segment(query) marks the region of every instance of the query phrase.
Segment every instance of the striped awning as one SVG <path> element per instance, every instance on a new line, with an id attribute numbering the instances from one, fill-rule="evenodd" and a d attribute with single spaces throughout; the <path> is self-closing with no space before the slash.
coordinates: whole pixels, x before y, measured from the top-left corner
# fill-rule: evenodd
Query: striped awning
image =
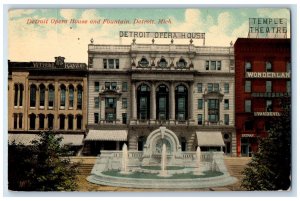
<path id="1" fill-rule="evenodd" d="M 20 143 L 27 146 L 32 144 L 31 142 L 34 140 L 39 140 L 40 138 L 41 137 L 35 134 L 8 134 L 8 141 L 11 146 L 14 140 L 16 144 L 20 144 Z M 83 144 L 83 140 L 84 136 L 83 134 L 73 135 L 65 135 L 59 134 L 61 135 L 57 135 L 57 137 L 63 137 L 61 143 L 62 145 L 66 145 L 79 146 Z"/>
<path id="2" fill-rule="evenodd" d="M 38 135 L 34 134 L 8 134 L 8 142 L 10 146 L 13 142 L 14 141 L 18 146 L 18 144 L 22 144 L 28 146 L 28 145 L 32 145 L 31 141 L 32 142 L 34 140 L 39 140 L 40 137 Z"/>
<path id="3" fill-rule="evenodd" d="M 199 146 L 225 146 L 223 138 L 221 132 L 211 131 L 200 131 L 196 132 L 198 143 Z"/>
<path id="4" fill-rule="evenodd" d="M 127 141 L 128 130 L 89 130 L 89 131 L 86 138 L 85 137 L 85 141 Z"/>
<path id="5" fill-rule="evenodd" d="M 64 145 L 68 145 L 77 146 L 83 145 L 83 141 L 84 135 L 80 134 L 75 135 L 73 134 L 67 134 L 63 135 L 60 135 L 58 136 L 63 137 L 62 140 L 62 142 L 60 142 Z"/>

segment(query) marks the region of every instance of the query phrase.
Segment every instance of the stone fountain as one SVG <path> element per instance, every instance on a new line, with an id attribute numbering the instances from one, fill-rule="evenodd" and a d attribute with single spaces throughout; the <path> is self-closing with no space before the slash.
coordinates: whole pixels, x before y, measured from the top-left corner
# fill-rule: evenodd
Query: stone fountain
<path id="1" fill-rule="evenodd" d="M 143 151 L 128 151 L 126 143 L 121 151 L 108 151 L 102 150 L 96 161 L 91 173 L 87 178 L 88 181 L 97 184 L 112 186 L 116 186 L 140 188 L 204 188 L 228 185 L 237 182 L 236 178 L 230 176 L 224 163 L 223 152 L 202 152 L 198 146 L 196 152 L 182 152 L 178 138 L 175 133 L 165 127 L 160 127 L 148 135 Z"/>

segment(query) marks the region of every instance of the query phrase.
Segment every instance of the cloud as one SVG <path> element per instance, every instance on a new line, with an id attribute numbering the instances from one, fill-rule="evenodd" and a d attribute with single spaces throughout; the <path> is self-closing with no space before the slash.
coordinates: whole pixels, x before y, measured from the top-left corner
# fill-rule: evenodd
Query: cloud
<path id="1" fill-rule="evenodd" d="M 10 9 L 9 12 L 9 18 L 15 18 L 23 16 L 30 15 L 36 11 L 33 9 Z"/>
<path id="2" fill-rule="evenodd" d="M 60 9 L 60 15 L 64 18 L 68 20 L 75 18 L 77 13 L 78 9 Z"/>

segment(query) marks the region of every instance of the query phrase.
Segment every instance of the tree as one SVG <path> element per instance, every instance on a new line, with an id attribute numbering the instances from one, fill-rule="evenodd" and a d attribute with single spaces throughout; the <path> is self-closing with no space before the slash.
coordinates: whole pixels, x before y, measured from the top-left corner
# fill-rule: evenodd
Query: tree
<path id="1" fill-rule="evenodd" d="M 274 117 L 271 121 L 272 128 L 268 132 L 268 137 L 260 140 L 258 153 L 254 154 L 252 159 L 243 172 L 245 176 L 242 182 L 241 186 L 248 190 L 286 190 L 290 187 L 291 161 L 291 126 L 290 103 L 290 97 L 286 97 L 281 100 L 282 112 L 280 117 Z"/>
<path id="2" fill-rule="evenodd" d="M 78 172 L 78 163 L 71 163 L 70 158 L 66 157 L 71 155 L 68 147 L 61 145 L 62 137 L 58 137 L 51 131 L 39 133 L 39 140 L 32 141 L 32 146 L 25 146 L 21 144 L 18 145 L 14 143 L 9 147 L 8 154 L 8 179 L 9 183 L 8 186 L 10 190 L 23 191 L 73 191 L 77 189 L 76 176 Z"/>

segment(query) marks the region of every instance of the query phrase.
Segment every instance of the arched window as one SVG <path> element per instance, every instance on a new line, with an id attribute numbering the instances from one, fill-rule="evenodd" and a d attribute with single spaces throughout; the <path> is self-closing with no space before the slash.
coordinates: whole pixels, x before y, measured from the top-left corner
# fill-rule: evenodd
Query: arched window
<path id="1" fill-rule="evenodd" d="M 44 125 L 45 115 L 43 114 L 39 114 L 39 129 L 44 129 Z"/>
<path id="2" fill-rule="evenodd" d="M 156 114 L 157 119 L 161 120 L 165 120 L 169 119 L 169 90 L 167 86 L 163 84 L 162 84 L 158 86 L 156 90 Z"/>
<path id="3" fill-rule="evenodd" d="M 45 85 L 43 84 L 41 84 L 40 87 L 39 91 L 40 89 L 40 107 L 44 107 L 45 105 Z"/>
<path id="4" fill-rule="evenodd" d="M 55 98 L 54 87 L 51 83 L 49 86 L 48 102 L 48 107 L 50 108 L 54 107 L 54 102 Z"/>
<path id="5" fill-rule="evenodd" d="M 30 107 L 35 107 L 36 105 L 36 89 L 37 89 L 35 85 L 33 83 L 30 87 Z"/>
<path id="6" fill-rule="evenodd" d="M 73 130 L 73 120 L 74 116 L 70 114 L 69 116 L 68 114 L 68 128 L 69 130 Z"/>
<path id="7" fill-rule="evenodd" d="M 36 115 L 34 114 L 30 114 L 29 117 L 30 122 L 29 125 L 30 123 L 29 127 L 30 125 L 30 130 L 34 130 L 35 129 L 35 125 Z"/>
<path id="8" fill-rule="evenodd" d="M 61 85 L 60 88 L 60 105 L 61 107 L 65 107 L 66 97 L 66 89 L 65 85 Z"/>
<path id="9" fill-rule="evenodd" d="M 181 57 L 177 63 L 176 63 L 178 68 L 185 68 L 187 66 L 187 62 L 182 58 Z"/>
<path id="10" fill-rule="evenodd" d="M 150 119 L 150 88 L 149 86 L 145 84 L 141 84 L 137 89 L 137 112 L 138 119 L 143 120 Z"/>
<path id="11" fill-rule="evenodd" d="M 148 67 L 149 65 L 149 61 L 143 56 L 139 62 L 138 63 L 140 67 Z"/>
<path id="12" fill-rule="evenodd" d="M 81 85 L 78 85 L 77 88 L 77 109 L 82 109 L 82 96 L 83 90 Z"/>
<path id="13" fill-rule="evenodd" d="M 163 68 L 167 67 L 168 63 L 164 57 L 162 57 L 158 63 L 158 66 L 162 68 Z"/>
<path id="14" fill-rule="evenodd" d="M 138 151 L 143 151 L 144 144 L 146 143 L 146 139 L 145 136 L 140 136 L 138 139 Z"/>
<path id="15" fill-rule="evenodd" d="M 175 110 L 176 113 L 175 117 L 177 120 L 182 121 L 187 120 L 188 116 L 188 92 L 187 88 L 184 85 L 180 84 L 182 85 L 178 85 L 175 90 L 175 101 L 176 99 Z"/>
<path id="16" fill-rule="evenodd" d="M 82 129 L 82 116 L 81 115 L 77 115 L 77 119 L 76 123 L 77 125 L 77 129 L 80 130 Z"/>
<path id="17" fill-rule="evenodd" d="M 22 106 L 23 100 L 23 94 L 24 88 L 23 84 L 20 84 L 19 87 L 20 93 L 19 102 L 19 106 Z"/>
<path id="18" fill-rule="evenodd" d="M 17 129 L 18 127 L 17 128 L 18 122 L 17 123 L 18 118 L 18 114 L 14 113 L 13 115 L 14 119 L 14 129 Z"/>
<path id="19" fill-rule="evenodd" d="M 18 99 L 19 85 L 18 84 L 14 84 L 14 106 L 18 106 Z"/>
<path id="20" fill-rule="evenodd" d="M 69 108 L 73 108 L 74 104 L 74 89 L 73 85 L 70 85 L 69 88 Z"/>
<path id="21" fill-rule="evenodd" d="M 48 114 L 48 129 L 51 129 L 49 130 L 53 129 L 54 121 L 53 122 L 54 118 L 54 115 L 52 114 Z"/>
<path id="22" fill-rule="evenodd" d="M 185 137 L 181 137 L 181 147 L 182 151 L 186 151 L 186 138 Z"/>
<path id="23" fill-rule="evenodd" d="M 65 128 L 65 115 L 61 114 L 60 116 L 59 114 L 59 123 L 60 121 L 59 128 L 60 130 L 64 130 Z"/>

